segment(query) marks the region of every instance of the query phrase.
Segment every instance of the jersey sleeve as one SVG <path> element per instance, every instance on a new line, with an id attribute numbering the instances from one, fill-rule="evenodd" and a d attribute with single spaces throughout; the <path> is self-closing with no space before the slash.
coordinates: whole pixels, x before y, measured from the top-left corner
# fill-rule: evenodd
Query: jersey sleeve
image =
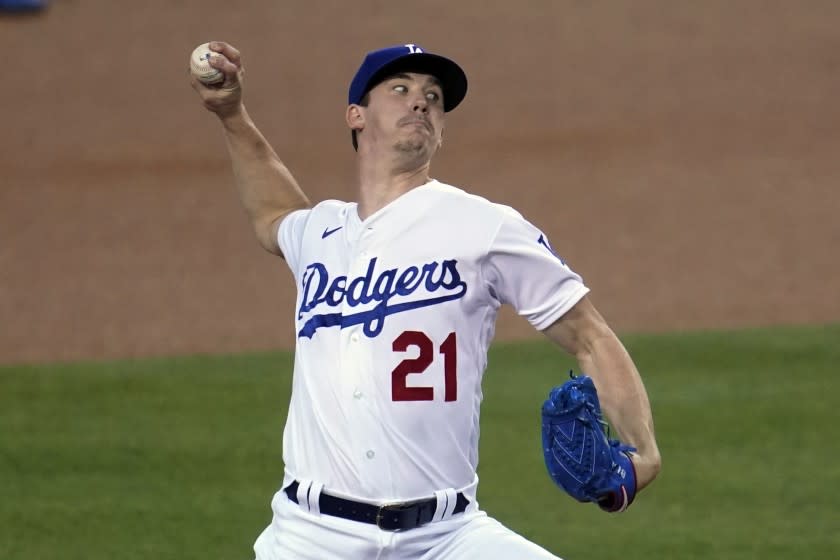
<path id="1" fill-rule="evenodd" d="M 308 219 L 311 213 L 311 209 L 303 209 L 292 212 L 282 219 L 277 232 L 277 242 L 290 269 L 296 275 L 300 258 L 303 235 Z"/>
<path id="2" fill-rule="evenodd" d="M 489 247 L 483 268 L 484 278 L 492 297 L 501 303 L 510 304 L 518 314 L 524 317 L 539 331 L 547 328 L 575 305 L 589 290 L 584 284 L 582 278 L 569 267 L 553 250 L 544 234 L 514 210 L 506 207 L 501 223 Z"/>

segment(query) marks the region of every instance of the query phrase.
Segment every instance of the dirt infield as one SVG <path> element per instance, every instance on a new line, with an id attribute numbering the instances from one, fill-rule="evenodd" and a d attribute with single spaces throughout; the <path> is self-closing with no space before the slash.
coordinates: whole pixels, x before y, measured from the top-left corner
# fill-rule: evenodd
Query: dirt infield
<path id="1" fill-rule="evenodd" d="M 0 170 L 0 363 L 106 358 L 292 347 L 293 287 L 284 263 L 259 250 L 234 194 L 219 126 L 200 106 L 186 79 L 187 56 L 195 44 L 217 37 L 239 45 L 246 57 L 248 109 L 314 200 L 352 197 L 353 154 L 343 122 L 347 83 L 365 50 L 411 41 L 459 60 L 471 78 L 468 99 L 449 118 L 445 146 L 433 170 L 437 178 L 516 207 L 546 232 L 555 247 L 592 287 L 594 301 L 620 332 L 840 321 L 840 193 L 840 34 L 840 4 L 832 2 L 787 3 L 711 1 L 679 7 L 667 1 L 597 3 L 545 0 L 516 3 L 431 0 L 423 3 L 263 1 L 235 4 L 218 0 L 150 1 L 128 6 L 121 2 L 57 0 L 42 17 L 0 17 L 0 48 L 5 52 Z M 525 322 L 506 312 L 496 334 L 505 339 L 536 336 Z"/>

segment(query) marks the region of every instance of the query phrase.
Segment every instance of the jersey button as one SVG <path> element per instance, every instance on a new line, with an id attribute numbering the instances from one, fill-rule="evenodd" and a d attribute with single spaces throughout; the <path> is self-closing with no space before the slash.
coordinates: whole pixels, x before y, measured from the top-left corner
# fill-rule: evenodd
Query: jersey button
<path id="1" fill-rule="evenodd" d="M 352 342 L 357 342 L 359 341 L 359 337 L 358 333 L 353 333 L 350 338 Z"/>
<path id="2" fill-rule="evenodd" d="M 353 397 L 358 400 L 362 398 L 363 394 L 360 390 L 357 389 L 353 394 Z"/>
<path id="3" fill-rule="evenodd" d="M 375 452 L 372 450 L 368 450 L 366 453 L 366 457 L 369 459 L 373 459 L 375 456 Z"/>

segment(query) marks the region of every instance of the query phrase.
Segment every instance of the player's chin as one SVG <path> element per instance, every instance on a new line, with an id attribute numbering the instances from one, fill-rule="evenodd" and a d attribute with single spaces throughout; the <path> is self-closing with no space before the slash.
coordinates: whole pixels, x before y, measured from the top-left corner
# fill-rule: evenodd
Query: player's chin
<path id="1" fill-rule="evenodd" d="M 422 155 L 432 155 L 435 151 L 434 146 L 427 135 L 420 136 L 416 135 L 412 135 L 411 137 L 405 138 L 398 141 L 395 145 L 395 149 L 399 152 L 407 154 Z"/>

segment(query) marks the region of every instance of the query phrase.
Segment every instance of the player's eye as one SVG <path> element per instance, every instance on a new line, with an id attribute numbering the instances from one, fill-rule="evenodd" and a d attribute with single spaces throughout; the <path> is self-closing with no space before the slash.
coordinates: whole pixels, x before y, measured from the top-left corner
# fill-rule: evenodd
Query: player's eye
<path id="1" fill-rule="evenodd" d="M 408 92 L 408 90 L 407 86 L 400 84 L 396 84 L 398 85 L 393 86 L 393 90 L 398 92 L 400 93 L 404 93 Z"/>
<path id="2" fill-rule="evenodd" d="M 432 102 L 436 102 L 440 100 L 440 96 L 441 95 L 436 92 L 432 91 L 426 93 L 426 99 Z"/>

